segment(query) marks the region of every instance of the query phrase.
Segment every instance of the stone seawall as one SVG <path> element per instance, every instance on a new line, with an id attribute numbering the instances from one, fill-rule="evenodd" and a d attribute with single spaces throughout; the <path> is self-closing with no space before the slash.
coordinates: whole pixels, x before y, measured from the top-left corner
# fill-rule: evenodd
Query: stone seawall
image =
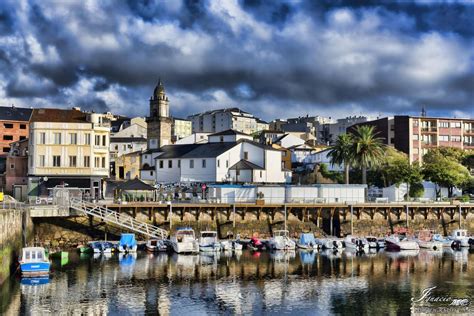
<path id="1" fill-rule="evenodd" d="M 12 298 L 8 295 L 11 286 L 18 286 L 18 282 L 12 282 L 11 274 L 15 272 L 17 265 L 17 260 L 22 247 L 30 240 L 32 233 L 32 222 L 27 211 L 17 210 L 7 210 L 1 209 L 0 212 L 0 315 L 7 311 L 3 309 L 9 305 Z"/>
<path id="2" fill-rule="evenodd" d="M 42 242 L 47 246 L 58 247 L 69 247 L 84 243 L 88 241 L 107 238 L 111 240 L 118 239 L 121 232 L 128 231 L 86 216 L 65 218 L 47 218 L 35 219 L 35 239 Z M 229 220 L 224 213 L 219 212 L 214 217 L 208 213 L 200 214 L 198 221 L 191 213 L 185 213 L 182 217 L 174 213 L 171 220 L 172 231 L 181 226 L 189 226 L 194 228 L 197 233 L 202 230 L 217 230 L 222 238 L 231 235 L 239 235 L 243 238 L 247 238 L 256 233 L 263 238 L 271 236 L 272 231 L 284 228 L 284 215 L 279 211 L 273 218 L 265 213 L 259 214 L 258 219 L 255 213 L 247 212 L 243 219 L 239 214 L 234 218 L 232 214 Z M 298 217 L 293 214 L 289 214 L 287 220 L 287 227 L 292 235 L 296 236 L 303 231 L 313 231 L 316 235 L 331 234 L 343 236 L 351 233 L 351 227 L 350 214 L 333 216 L 331 225 L 331 216 L 329 212 L 322 212 L 321 217 L 317 220 L 310 216 Z M 401 213 L 399 218 L 392 213 L 387 219 L 379 213 L 375 214 L 371 218 L 367 213 L 362 213 L 359 218 L 353 215 L 353 234 L 363 236 L 367 235 L 384 236 L 390 234 L 396 227 L 407 227 L 406 213 Z M 446 213 L 439 219 L 435 215 L 430 213 L 426 218 L 420 214 L 408 217 L 408 229 L 413 232 L 423 229 L 430 229 L 439 233 L 448 234 L 459 227 L 459 216 L 450 217 Z M 169 231 L 171 222 L 165 220 L 162 214 L 157 214 L 153 216 L 146 212 L 137 212 L 135 219 L 157 225 Z M 461 218 L 461 227 L 468 229 L 470 233 L 474 235 L 474 213 Z"/>

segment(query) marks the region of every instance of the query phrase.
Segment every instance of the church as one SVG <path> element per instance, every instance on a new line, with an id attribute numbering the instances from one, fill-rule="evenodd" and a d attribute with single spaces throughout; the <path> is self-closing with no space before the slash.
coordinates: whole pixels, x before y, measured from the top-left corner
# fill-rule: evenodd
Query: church
<path id="1" fill-rule="evenodd" d="M 160 80 L 154 90 L 150 102 L 150 110 L 149 115 L 146 119 L 148 125 L 147 130 L 148 149 L 142 153 L 140 176 L 142 180 L 151 183 L 203 182 L 216 183 L 287 183 L 291 181 L 291 171 L 285 170 L 282 161 L 282 151 L 253 141 L 252 136 L 233 130 L 228 130 L 208 135 L 208 142 L 200 144 L 173 145 L 173 121 L 169 109 L 169 101 L 163 84 Z"/>

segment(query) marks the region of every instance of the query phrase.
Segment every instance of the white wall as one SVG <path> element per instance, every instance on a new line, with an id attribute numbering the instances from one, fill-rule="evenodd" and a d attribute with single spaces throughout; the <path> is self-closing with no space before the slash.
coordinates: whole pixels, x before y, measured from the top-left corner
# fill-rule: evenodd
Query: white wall
<path id="1" fill-rule="evenodd" d="M 329 203 L 361 203 L 365 202 L 365 191 L 367 187 L 366 185 L 352 185 L 330 184 L 326 184 L 322 185 L 318 185 L 319 189 L 319 193 L 318 197 L 323 199 Z"/>
<path id="2" fill-rule="evenodd" d="M 281 147 L 287 148 L 298 145 L 302 145 L 306 142 L 304 140 L 300 138 L 290 134 L 287 134 L 279 143 Z"/>
<path id="3" fill-rule="evenodd" d="M 194 158 L 196 159 L 181 159 L 181 178 L 180 182 L 216 182 L 216 158 Z M 204 159 L 206 160 L 206 166 L 204 169 L 202 166 L 202 160 Z M 190 160 L 194 160 L 194 168 L 190 168 Z"/>
<path id="4" fill-rule="evenodd" d="M 207 143 L 208 141 L 208 137 L 209 133 L 195 133 L 188 136 L 178 140 L 175 143 L 176 145 L 201 143 Z"/>
<path id="5" fill-rule="evenodd" d="M 281 186 L 258 186 L 257 189 L 257 193 L 261 191 L 264 195 L 264 197 L 265 203 L 270 204 L 274 204 L 285 203 L 285 187 Z"/>

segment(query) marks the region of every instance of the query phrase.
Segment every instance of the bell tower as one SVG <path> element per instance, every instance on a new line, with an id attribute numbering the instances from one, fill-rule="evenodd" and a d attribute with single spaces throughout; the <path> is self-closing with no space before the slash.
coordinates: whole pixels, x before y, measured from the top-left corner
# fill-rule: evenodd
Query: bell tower
<path id="1" fill-rule="evenodd" d="M 157 149 L 162 146 L 171 144 L 171 130 L 172 120 L 169 114 L 169 101 L 166 95 L 164 86 L 160 78 L 149 101 L 150 111 L 149 115 L 146 119 L 147 125 L 147 133 L 148 149 Z"/>

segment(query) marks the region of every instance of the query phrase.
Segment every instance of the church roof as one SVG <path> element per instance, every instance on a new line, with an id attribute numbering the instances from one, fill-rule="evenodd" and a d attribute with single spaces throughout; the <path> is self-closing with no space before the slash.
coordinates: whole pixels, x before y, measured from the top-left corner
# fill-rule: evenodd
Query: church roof
<path id="1" fill-rule="evenodd" d="M 154 95 L 156 95 L 160 94 L 160 93 L 165 91 L 163 83 L 162 84 L 161 78 L 160 78 L 154 90 Z"/>

